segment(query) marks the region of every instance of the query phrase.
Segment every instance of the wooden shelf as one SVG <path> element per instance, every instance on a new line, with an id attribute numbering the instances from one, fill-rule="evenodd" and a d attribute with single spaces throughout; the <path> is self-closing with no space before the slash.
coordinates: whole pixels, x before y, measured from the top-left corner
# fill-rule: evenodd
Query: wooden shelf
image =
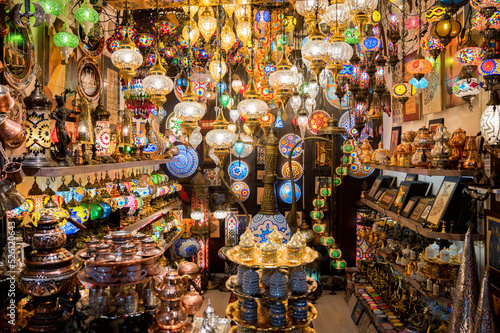
<path id="1" fill-rule="evenodd" d="M 52 177 L 72 175 L 92 173 L 98 173 L 104 171 L 141 167 L 164 164 L 174 161 L 171 159 L 161 159 L 159 160 L 145 160 L 132 162 L 112 163 L 108 164 L 88 165 L 76 166 L 54 167 L 35 168 L 27 167 L 23 167 L 23 170 L 26 176 Z"/>
<path id="2" fill-rule="evenodd" d="M 169 205 L 161 210 L 156 212 L 153 214 L 134 223 L 124 228 L 124 230 L 129 231 L 133 231 L 142 229 L 154 220 L 160 216 L 182 205 L 182 201 L 180 199 L 179 201 L 173 204 Z"/>
<path id="3" fill-rule="evenodd" d="M 409 276 L 405 274 L 405 270 L 403 267 L 391 262 L 387 259 L 387 255 L 379 251 L 375 250 L 375 253 L 381 257 L 387 262 L 409 283 L 418 291 L 426 297 L 447 305 L 452 303 L 452 299 L 446 297 L 434 296 L 428 291 L 423 289 L 420 283 Z"/>
<path id="4" fill-rule="evenodd" d="M 404 173 L 423 175 L 430 176 L 452 176 L 457 177 L 468 176 L 472 176 L 477 172 L 474 170 L 448 170 L 428 169 L 412 168 L 396 167 L 373 163 L 363 163 L 363 165 L 373 168 L 383 170 L 394 171 Z"/>
<path id="5" fill-rule="evenodd" d="M 412 219 L 403 217 L 392 211 L 386 210 L 379 206 L 374 202 L 365 198 L 360 200 L 372 209 L 377 211 L 393 220 L 398 222 L 402 225 L 409 228 L 418 233 L 426 237 L 436 239 L 443 239 L 453 241 L 464 241 L 465 237 L 465 234 L 445 233 L 433 231 L 429 228 L 425 228 L 422 224 Z M 475 241 L 483 241 L 485 237 L 481 234 L 473 234 L 471 238 Z"/>

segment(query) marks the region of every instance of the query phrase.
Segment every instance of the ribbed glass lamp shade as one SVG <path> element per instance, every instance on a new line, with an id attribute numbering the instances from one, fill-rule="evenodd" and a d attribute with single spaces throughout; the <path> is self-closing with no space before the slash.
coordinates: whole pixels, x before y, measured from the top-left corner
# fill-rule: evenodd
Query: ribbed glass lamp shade
<path id="1" fill-rule="evenodd" d="M 204 213 L 200 210 L 198 208 L 194 210 L 193 210 L 190 215 L 191 219 L 193 219 L 195 221 L 201 221 L 204 217 Z"/>
<path id="2" fill-rule="evenodd" d="M 234 12 L 237 21 L 247 20 L 250 19 L 252 13 L 251 6 L 247 4 L 244 4 L 237 6 Z"/>
<path id="3" fill-rule="evenodd" d="M 345 3 L 346 6 L 352 14 L 365 13 L 370 13 L 374 10 L 375 10 L 378 3 L 378 0 L 346 0 Z"/>
<path id="4" fill-rule="evenodd" d="M 89 2 L 89 0 L 86 0 L 74 13 L 75 19 L 79 22 L 83 29 L 85 34 L 88 34 L 91 29 L 92 29 L 93 25 L 99 21 L 99 15 Z"/>
<path id="5" fill-rule="evenodd" d="M 198 28 L 196 23 L 192 20 L 190 20 L 184 27 L 182 31 L 182 36 L 186 42 L 187 42 L 192 46 L 196 44 L 200 36 L 200 32 Z"/>
<path id="6" fill-rule="evenodd" d="M 261 100 L 257 99 L 247 99 L 242 101 L 238 104 L 237 108 L 241 116 L 248 120 L 259 120 L 262 116 L 266 115 L 268 111 L 268 107 L 267 103 Z"/>
<path id="7" fill-rule="evenodd" d="M 236 41 L 235 36 L 236 38 L 235 34 L 230 26 L 226 25 L 225 25 L 222 30 L 221 35 L 221 47 L 224 51 L 228 52 L 233 46 Z"/>
<path id="8" fill-rule="evenodd" d="M 500 105 L 489 105 L 484 110 L 480 120 L 480 127 L 482 135 L 486 143 L 493 146 L 500 144 Z"/>
<path id="9" fill-rule="evenodd" d="M 147 76 L 142 82 L 144 90 L 147 94 L 152 95 L 168 95 L 172 91 L 174 86 L 173 82 L 170 78 L 165 75 L 166 71 L 161 65 L 160 61 L 158 56 L 156 60 L 155 66 L 150 69 L 151 75 Z"/>
<path id="10" fill-rule="evenodd" d="M 213 214 L 216 219 L 222 220 L 226 218 L 228 214 L 227 211 L 221 209 L 217 209 Z"/>
<path id="11" fill-rule="evenodd" d="M 233 146 L 237 139 L 236 134 L 229 129 L 213 129 L 206 134 L 206 142 L 211 148 L 228 149 Z"/>
<path id="12" fill-rule="evenodd" d="M 224 77 L 227 72 L 227 66 L 223 57 L 221 58 L 219 54 L 220 53 L 216 51 L 216 52 L 210 63 L 209 68 L 210 73 L 216 82 L 218 82 Z"/>
<path id="13" fill-rule="evenodd" d="M 300 79 L 297 74 L 289 69 L 285 69 L 281 70 L 277 70 L 269 75 L 269 85 L 276 90 L 277 89 L 283 89 L 292 90 L 297 87 L 300 82 Z"/>
<path id="14" fill-rule="evenodd" d="M 328 7 L 329 3 L 328 0 L 302 0 L 300 1 L 296 1 L 295 4 L 295 8 L 297 12 L 298 13 L 302 16 L 306 17 L 317 14 L 316 13 L 317 11 L 318 15 L 323 15 Z"/>
<path id="15" fill-rule="evenodd" d="M 132 41 L 126 37 L 120 44 L 120 48 L 112 54 L 111 59 L 114 66 L 121 70 L 134 70 L 141 66 L 143 61 L 143 58 L 141 53 L 131 45 L 129 49 L 127 44 L 125 49 L 124 44 Z"/>
<path id="16" fill-rule="evenodd" d="M 336 3 L 338 4 L 333 4 L 329 6 L 326 10 L 324 16 L 323 14 L 323 19 L 328 26 L 333 27 L 336 25 L 344 25 L 350 18 L 350 16 L 346 6 L 344 3 Z"/>
<path id="17" fill-rule="evenodd" d="M 196 122 L 203 118 L 205 114 L 205 107 L 201 104 L 197 102 L 186 101 L 178 103 L 174 108 L 174 111 L 177 118 L 183 121 L 192 121 Z"/>
<path id="18" fill-rule="evenodd" d="M 319 40 L 311 40 L 302 46 L 301 52 L 302 56 L 305 60 L 311 61 L 318 60 L 326 62 L 329 58 L 332 51 L 332 44 L 328 42 L 323 39 Z"/>
<path id="19" fill-rule="evenodd" d="M 238 37 L 242 42 L 243 46 L 247 46 L 252 34 L 252 24 L 248 21 L 242 21 L 237 24 L 236 29 L 236 33 Z"/>
<path id="20" fill-rule="evenodd" d="M 78 37 L 72 33 L 69 27 L 65 24 L 62 30 L 54 36 L 54 43 L 60 50 L 65 59 L 68 59 L 71 54 L 76 47 L 78 47 L 79 41 Z"/>
<path id="21" fill-rule="evenodd" d="M 342 41 L 336 41 L 330 44 L 332 45 L 330 55 L 328 60 L 329 62 L 342 63 L 350 60 L 353 55 L 353 51 L 352 47 L 348 44 Z"/>
<path id="22" fill-rule="evenodd" d="M 215 32 L 217 28 L 217 21 L 210 12 L 209 7 L 204 7 L 198 15 L 199 16 L 198 25 L 199 30 L 205 41 L 206 42 L 208 42 Z"/>

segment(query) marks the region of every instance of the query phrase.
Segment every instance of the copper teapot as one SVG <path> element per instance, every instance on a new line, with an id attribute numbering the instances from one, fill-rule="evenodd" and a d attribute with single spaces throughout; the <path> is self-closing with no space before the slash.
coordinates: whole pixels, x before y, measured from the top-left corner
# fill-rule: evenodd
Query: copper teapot
<path id="1" fill-rule="evenodd" d="M 181 281 L 179 274 L 175 271 L 169 271 L 164 278 L 159 287 L 153 286 L 154 293 L 163 301 L 176 301 L 180 300 L 184 293 L 184 287 Z"/>

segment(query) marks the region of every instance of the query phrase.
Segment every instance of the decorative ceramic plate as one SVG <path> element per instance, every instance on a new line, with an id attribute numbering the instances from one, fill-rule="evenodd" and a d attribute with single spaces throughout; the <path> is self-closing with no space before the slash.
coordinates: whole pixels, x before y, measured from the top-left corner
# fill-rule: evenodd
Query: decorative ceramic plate
<path id="1" fill-rule="evenodd" d="M 246 183 L 242 182 L 235 182 L 231 187 L 231 188 L 238 198 L 239 200 L 243 202 L 243 201 L 247 200 L 250 195 L 250 189 L 248 185 Z"/>
<path id="2" fill-rule="evenodd" d="M 326 112 L 321 110 L 318 110 L 313 112 L 309 119 L 309 129 L 312 133 L 316 135 L 319 129 L 328 126 L 328 120 L 330 119 L 330 115 Z"/>
<path id="3" fill-rule="evenodd" d="M 229 165 L 228 169 L 228 173 L 229 175 L 232 179 L 237 181 L 245 179 L 248 175 L 249 170 L 247 165 L 245 162 L 239 161 L 234 161 Z"/>
<path id="4" fill-rule="evenodd" d="M 279 144 L 279 150 L 282 155 L 287 158 L 288 158 L 289 153 L 295 144 L 300 140 L 299 136 L 292 133 L 290 133 L 285 135 L 280 139 Z M 292 157 L 296 157 L 301 155 L 303 150 L 302 142 L 297 145 L 292 155 Z"/>
<path id="5" fill-rule="evenodd" d="M 300 163 L 296 162 L 297 161 L 292 161 L 292 173 L 295 181 L 301 178 L 303 173 L 303 169 Z M 282 173 L 283 177 L 289 179 L 290 177 L 290 172 L 289 163 L 287 162 L 283 165 L 282 169 Z"/>
<path id="6" fill-rule="evenodd" d="M 349 111 L 344 113 L 341 117 L 339 121 L 338 126 L 343 128 L 346 129 L 347 133 L 342 135 L 345 140 L 349 136 L 355 136 L 358 134 L 356 129 L 354 127 L 355 121 L 354 116 L 352 113 L 351 115 Z M 362 140 L 366 138 L 368 138 L 368 134 L 366 130 L 363 130 L 361 134 L 360 140 Z"/>
<path id="7" fill-rule="evenodd" d="M 173 157 L 174 161 L 166 164 L 168 171 L 173 175 L 179 178 L 185 178 L 193 175 L 197 168 L 199 163 L 198 154 L 190 147 L 186 149 L 186 147 L 182 145 L 178 145 L 179 150 L 179 154 L 177 156 Z"/>
<path id="8" fill-rule="evenodd" d="M 287 182 L 281 186 L 280 191 L 280 196 L 281 198 L 285 203 L 292 204 L 292 189 L 290 185 L 290 182 Z M 295 189 L 296 201 L 298 201 L 301 195 L 301 191 L 299 186 L 297 184 L 293 184 L 295 185 Z"/>
<path id="9" fill-rule="evenodd" d="M 244 133 L 240 133 L 240 137 L 241 139 L 244 143 L 244 148 L 240 156 L 239 156 L 234 148 L 234 144 L 230 149 L 233 156 L 237 158 L 239 157 L 244 158 L 248 157 L 253 151 L 254 147 L 253 143 L 253 139 L 248 135 Z"/>
<path id="10" fill-rule="evenodd" d="M 176 138 L 176 139 L 180 139 L 183 134 L 183 130 L 181 128 L 182 120 L 178 119 L 173 111 L 168 117 L 166 123 L 167 128 L 169 129 Z"/>

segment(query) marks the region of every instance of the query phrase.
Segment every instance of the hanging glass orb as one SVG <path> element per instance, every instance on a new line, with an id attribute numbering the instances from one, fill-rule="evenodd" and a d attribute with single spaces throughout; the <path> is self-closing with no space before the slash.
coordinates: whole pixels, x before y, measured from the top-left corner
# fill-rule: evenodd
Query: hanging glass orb
<path id="1" fill-rule="evenodd" d="M 216 52 L 210 63 L 209 68 L 210 73 L 216 82 L 218 82 L 224 77 L 227 72 L 227 67 L 224 58 L 218 53 L 220 52 Z"/>
<path id="2" fill-rule="evenodd" d="M 229 148 L 233 146 L 237 139 L 236 134 L 232 131 L 228 129 L 228 123 L 223 114 L 223 110 L 219 108 L 217 119 L 213 122 L 214 129 L 208 132 L 206 136 L 206 141 L 210 148 L 215 149 L 214 153 L 223 164 L 225 158 L 229 153 Z"/>
<path id="3" fill-rule="evenodd" d="M 141 31 L 135 35 L 134 41 L 138 48 L 150 48 L 154 45 L 155 41 L 155 36 L 146 29 L 141 29 Z"/>
<path id="4" fill-rule="evenodd" d="M 324 198 L 320 197 L 319 197 L 313 200 L 313 206 L 316 208 L 321 208 L 325 207 L 326 201 Z"/>
<path id="5" fill-rule="evenodd" d="M 231 27 L 226 24 L 223 28 L 221 34 L 221 48 L 225 51 L 227 52 L 232 48 L 236 41 L 236 37 Z"/>
<path id="6" fill-rule="evenodd" d="M 431 55 L 436 59 L 444 48 L 445 48 L 438 38 L 434 37 L 430 35 L 421 40 L 421 46 L 424 50 L 428 50 Z"/>
<path id="7" fill-rule="evenodd" d="M 261 100 L 257 99 L 245 99 L 238 104 L 237 109 L 241 116 L 248 120 L 259 120 L 262 116 L 266 115 L 268 111 L 268 107 L 267 103 Z"/>
<path id="8" fill-rule="evenodd" d="M 378 3 L 378 0 L 345 0 L 345 4 L 348 10 L 354 15 L 362 13 L 364 14 L 368 14 L 375 10 Z"/>
<path id="9" fill-rule="evenodd" d="M 313 226 L 313 231 L 318 234 L 322 234 L 322 233 L 326 232 L 327 227 L 325 223 L 315 223 Z"/>
<path id="10" fill-rule="evenodd" d="M 486 55 L 485 51 L 481 48 L 476 46 L 468 46 L 457 51 L 454 58 L 455 63 L 459 64 L 461 66 L 479 66 Z"/>
<path id="11" fill-rule="evenodd" d="M 174 107 L 174 111 L 177 118 L 183 121 L 192 121 L 196 122 L 203 118 L 205 114 L 205 109 L 202 104 L 195 102 L 189 101 L 187 102 L 180 102 Z"/>
<path id="12" fill-rule="evenodd" d="M 449 14 L 445 14 L 439 21 L 433 23 L 431 30 L 431 35 L 439 39 L 444 46 L 447 46 L 451 41 L 454 38 L 460 33 L 462 27 L 461 23 L 452 18 Z"/>
<path id="13" fill-rule="evenodd" d="M 252 7 L 248 4 L 242 4 L 237 6 L 234 12 L 235 16 L 237 21 L 241 21 L 250 19 L 252 11 L 251 8 Z"/>
<path id="14" fill-rule="evenodd" d="M 344 32 L 344 41 L 349 44 L 352 44 L 357 45 L 359 42 L 359 38 L 360 34 L 358 30 L 355 28 L 347 28 Z"/>
<path id="15" fill-rule="evenodd" d="M 150 75 L 144 78 L 142 83 L 144 91 L 149 95 L 153 96 L 154 95 L 162 96 L 164 97 L 170 93 L 173 89 L 174 85 L 172 80 L 166 75 L 166 70 L 161 64 L 159 55 L 158 57 L 157 55 L 155 64 L 149 71 Z M 165 97 L 163 103 L 165 101 L 167 101 Z"/>
<path id="16" fill-rule="evenodd" d="M 207 41 L 207 44 L 217 28 L 217 21 L 215 17 L 210 13 L 210 8 L 208 7 L 202 7 L 202 8 L 198 14 L 199 19 L 198 20 L 198 26 L 199 30 L 205 41 L 206 43 Z"/>
<path id="17" fill-rule="evenodd" d="M 240 21 L 236 26 L 236 33 L 238 37 L 242 42 L 244 46 L 248 46 L 248 44 L 250 40 L 252 32 L 252 26 L 251 22 L 247 21 Z"/>
<path id="18" fill-rule="evenodd" d="M 420 55 L 417 55 L 417 57 L 411 61 L 406 65 L 406 69 L 410 74 L 414 75 L 417 79 L 421 79 L 425 74 L 429 73 L 432 69 L 432 65 L 430 61 L 424 58 Z"/>
<path id="19" fill-rule="evenodd" d="M 347 23 L 350 18 L 350 16 L 345 4 L 343 3 L 332 3 L 326 10 L 324 16 L 323 14 L 323 19 L 327 25 L 333 28 L 337 25 L 341 26 Z"/>
<path id="20" fill-rule="evenodd" d="M 269 84 L 276 92 L 278 97 L 282 96 L 291 97 L 293 90 L 299 86 L 300 80 L 297 74 L 291 70 L 292 65 L 290 63 L 286 54 L 276 66 L 277 70 L 269 75 Z"/>
<path id="21" fill-rule="evenodd" d="M 477 67 L 477 73 L 483 77 L 486 81 L 488 83 L 492 85 L 500 78 L 500 59 L 486 59 L 488 60 L 483 60 Z"/>
<path id="22" fill-rule="evenodd" d="M 137 50 L 135 45 L 127 34 L 124 39 L 120 43 L 120 48 L 112 54 L 111 59 L 114 66 L 120 70 L 120 74 L 124 79 L 127 85 L 135 74 L 135 70 L 141 66 L 143 62 L 143 58 L 141 53 Z"/>
<path id="23" fill-rule="evenodd" d="M 329 4 L 328 0 L 304 0 L 300 1 L 295 1 L 295 9 L 297 13 L 304 17 L 310 17 L 317 14 L 320 16 L 324 14 Z"/>
<path id="24" fill-rule="evenodd" d="M 409 82 L 411 85 L 415 87 L 415 89 L 420 90 L 427 88 L 428 84 L 428 80 L 424 77 L 423 77 L 419 79 L 415 77 L 413 77 Z"/>
<path id="25" fill-rule="evenodd" d="M 302 46 L 301 51 L 302 57 L 306 60 L 310 61 L 312 66 L 316 62 L 324 64 L 329 59 L 331 52 L 332 44 L 326 41 L 321 33 L 317 30 L 310 36 L 309 41 Z"/>
<path id="26" fill-rule="evenodd" d="M 447 12 L 445 7 L 441 6 L 435 6 L 430 8 L 430 9 L 426 11 L 425 16 L 426 20 L 430 23 L 436 22 L 440 20 Z"/>
<path id="27" fill-rule="evenodd" d="M 473 98 L 481 92 L 482 88 L 481 82 L 476 78 L 463 78 L 465 79 L 460 79 L 456 81 L 452 88 L 452 90 L 454 95 L 463 99 L 467 101 L 472 101 Z"/>
<path id="28" fill-rule="evenodd" d="M 329 247 L 335 244 L 335 241 L 333 237 L 331 236 L 322 236 L 324 237 L 320 237 L 320 244 L 324 246 Z"/>
<path id="29" fill-rule="evenodd" d="M 328 254 L 330 258 L 334 259 L 338 259 L 342 257 L 342 252 L 339 248 L 335 247 L 328 249 Z"/>
<path id="30" fill-rule="evenodd" d="M 324 215 L 323 211 L 319 210 L 316 207 L 314 210 L 310 212 L 310 217 L 314 220 L 321 220 L 324 216 Z"/>
<path id="31" fill-rule="evenodd" d="M 372 36 L 368 36 L 363 39 L 361 43 L 361 48 L 362 52 L 375 52 L 379 50 L 382 44 L 382 42 L 379 38 Z"/>
<path id="32" fill-rule="evenodd" d="M 85 0 L 82 4 L 74 13 L 75 18 L 80 24 L 83 29 L 85 34 L 87 35 L 95 24 L 99 21 L 99 15 L 90 3 L 89 0 Z"/>
<path id="33" fill-rule="evenodd" d="M 330 55 L 328 61 L 329 62 L 334 62 L 340 64 L 341 64 L 350 60 L 353 55 L 353 50 L 351 46 L 347 43 L 342 41 L 335 41 L 330 44 L 332 45 Z"/>
<path id="34" fill-rule="evenodd" d="M 414 86 L 408 83 L 400 83 L 395 85 L 394 85 L 392 89 L 391 90 L 391 95 L 403 104 L 405 104 L 408 99 L 413 96 L 415 95 L 416 91 Z"/>
<path id="35" fill-rule="evenodd" d="M 57 16 L 58 16 L 62 13 L 62 9 L 60 5 L 54 0 L 40 0 L 37 2 L 41 5 L 45 12 L 45 20 L 47 24 L 48 27 L 50 28 L 54 22 Z"/>
<path id="36" fill-rule="evenodd" d="M 347 266 L 347 264 L 345 260 L 341 260 L 337 261 L 332 261 L 332 267 L 338 270 L 344 270 Z"/>
<path id="37" fill-rule="evenodd" d="M 71 54 L 75 48 L 79 46 L 79 40 L 78 38 L 65 23 L 60 31 L 54 37 L 54 44 L 59 48 L 62 55 L 63 55 L 64 59 L 68 59 Z"/>
<path id="38" fill-rule="evenodd" d="M 196 22 L 192 20 L 190 20 L 184 27 L 182 31 L 182 37 L 185 41 L 189 43 L 190 46 L 194 46 L 197 42 L 199 38 L 200 34 L 200 30 L 199 32 Z"/>

